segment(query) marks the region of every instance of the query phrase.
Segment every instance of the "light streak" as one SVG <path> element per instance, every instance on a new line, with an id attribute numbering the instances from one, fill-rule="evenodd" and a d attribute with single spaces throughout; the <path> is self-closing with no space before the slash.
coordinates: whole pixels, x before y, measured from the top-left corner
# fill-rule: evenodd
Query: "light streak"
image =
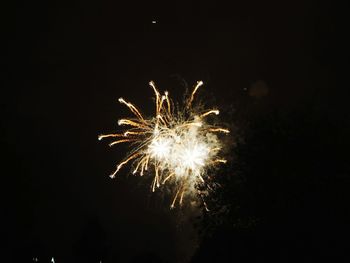
<path id="1" fill-rule="evenodd" d="M 180 206 L 188 196 L 193 196 L 198 194 L 197 185 L 205 183 L 208 173 L 208 168 L 227 162 L 219 155 L 223 146 L 217 134 L 223 133 L 225 134 L 230 133 L 228 129 L 209 124 L 206 117 L 213 114 L 218 115 L 220 110 L 214 109 L 203 111 L 196 110 L 193 106 L 194 97 L 198 90 L 203 85 L 203 81 L 198 81 L 189 97 L 182 108 L 175 108 L 173 103 L 166 90 L 162 96 L 157 89 L 154 82 L 150 80 L 149 84 L 155 93 L 155 113 L 153 117 L 145 118 L 137 108 L 131 103 L 119 97 L 119 102 L 127 106 L 135 117 L 122 119 L 117 122 L 121 126 L 130 126 L 120 133 L 113 133 L 101 135 L 97 138 L 100 140 L 106 138 L 118 138 L 109 144 L 111 146 L 121 143 L 130 143 L 131 150 L 124 160 L 117 165 L 115 171 L 109 176 L 113 179 L 120 169 L 130 162 L 133 166 L 132 173 L 142 176 L 148 169 L 150 165 L 155 171 L 146 173 L 154 176 L 151 186 L 153 192 L 158 188 L 165 185 L 172 186 L 174 195 L 170 207 L 174 208 L 177 202 Z"/>

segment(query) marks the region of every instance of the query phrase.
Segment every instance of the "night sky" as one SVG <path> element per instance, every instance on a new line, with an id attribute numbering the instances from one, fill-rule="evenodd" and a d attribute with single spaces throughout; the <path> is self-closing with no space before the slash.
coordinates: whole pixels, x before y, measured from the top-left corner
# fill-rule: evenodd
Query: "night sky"
<path id="1" fill-rule="evenodd" d="M 332 262 L 347 262 L 349 246 L 350 161 L 348 157 L 350 124 L 345 76 L 349 57 L 343 51 L 336 30 L 342 18 L 335 4 L 307 1 L 288 3 L 281 1 L 234 1 L 224 4 L 213 1 L 134 2 L 102 1 L 73 1 L 13 2 L 3 6 L 3 40 L 6 44 L 0 105 L 1 123 L 1 216 L 2 262 L 50 262 L 53 256 L 56 262 L 316 262 L 324 258 Z M 168 90 L 176 100 L 181 100 L 186 89 L 191 89 L 198 79 L 205 83 L 199 95 L 221 109 L 223 122 L 234 131 L 227 157 L 231 162 L 217 174 L 222 187 L 214 196 L 213 212 L 224 206 L 231 207 L 227 214 L 198 214 L 192 211 L 170 210 L 166 193 L 151 193 L 148 179 L 130 176 L 126 167 L 114 181 L 108 176 L 124 155 L 126 147 L 109 148 L 107 143 L 96 140 L 99 134 L 117 130 L 117 119 L 129 115 L 129 111 L 117 102 L 121 96 L 136 104 L 147 115 L 151 115 L 154 108 L 152 91 L 147 83 L 153 79 L 161 90 Z"/>

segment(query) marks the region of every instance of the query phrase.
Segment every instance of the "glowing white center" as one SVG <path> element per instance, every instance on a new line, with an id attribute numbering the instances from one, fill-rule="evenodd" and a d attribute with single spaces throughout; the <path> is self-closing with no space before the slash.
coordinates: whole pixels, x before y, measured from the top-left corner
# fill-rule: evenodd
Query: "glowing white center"
<path id="1" fill-rule="evenodd" d="M 170 150 L 170 140 L 168 140 L 164 138 L 161 138 L 157 140 L 153 140 L 151 144 L 149 146 L 149 150 L 153 158 L 154 157 L 155 157 L 159 159 L 163 159 L 167 157 L 168 157 Z"/>
<path id="2" fill-rule="evenodd" d="M 201 168 L 199 167 L 203 167 L 208 156 L 208 149 L 204 145 L 198 144 L 200 145 L 195 145 L 184 150 L 183 157 L 183 165 L 188 169 L 195 170 Z"/>
<path id="3" fill-rule="evenodd" d="M 180 125 L 170 130 L 167 130 L 167 133 L 162 135 L 156 130 L 155 130 L 153 139 L 148 148 L 148 152 L 152 158 L 162 162 L 158 163 L 159 168 L 163 170 L 173 171 L 176 178 L 190 177 L 195 178 L 201 173 L 208 160 L 212 158 L 210 154 L 210 149 L 214 148 L 218 144 L 216 136 L 212 135 L 211 137 L 200 132 L 200 128 L 197 125 L 185 126 Z"/>

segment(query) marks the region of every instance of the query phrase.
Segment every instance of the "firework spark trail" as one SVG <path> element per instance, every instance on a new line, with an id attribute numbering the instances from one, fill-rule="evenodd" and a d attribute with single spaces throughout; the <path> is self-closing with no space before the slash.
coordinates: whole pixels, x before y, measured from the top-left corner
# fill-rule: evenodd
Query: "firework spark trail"
<path id="1" fill-rule="evenodd" d="M 226 160 L 222 158 L 218 155 L 222 147 L 217 133 L 229 133 L 228 129 L 208 124 L 206 118 L 213 114 L 218 115 L 220 110 L 214 109 L 198 112 L 193 107 L 194 98 L 199 88 L 203 85 L 203 81 L 198 81 L 186 103 L 182 109 L 175 108 L 173 103 L 166 90 L 162 96 L 157 89 L 154 82 L 150 80 L 149 84 L 155 93 L 155 113 L 154 117 L 148 118 L 144 118 L 140 111 L 132 104 L 120 97 L 119 102 L 127 106 L 136 117 L 118 120 L 118 126 L 130 126 L 121 133 L 114 133 L 101 135 L 97 138 L 101 140 L 105 138 L 118 138 L 109 144 L 111 146 L 121 143 L 129 143 L 132 147 L 130 152 L 124 160 L 117 165 L 116 170 L 109 176 L 113 178 L 121 168 L 132 161 L 134 168 L 132 174 L 140 173 L 141 177 L 150 166 L 154 168 L 154 177 L 151 186 L 151 190 L 154 191 L 162 185 L 167 184 L 174 186 L 174 196 L 170 206 L 173 208 L 177 202 L 181 205 L 187 195 L 194 195 L 199 193 L 195 185 L 205 183 L 208 169 L 221 163 L 226 163 Z"/>

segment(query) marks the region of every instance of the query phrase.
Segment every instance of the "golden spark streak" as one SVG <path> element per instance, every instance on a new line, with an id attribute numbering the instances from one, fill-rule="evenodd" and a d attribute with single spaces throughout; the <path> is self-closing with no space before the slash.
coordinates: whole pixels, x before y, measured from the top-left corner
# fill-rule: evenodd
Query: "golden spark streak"
<path id="1" fill-rule="evenodd" d="M 181 188 L 179 186 L 179 188 L 176 193 L 175 198 L 174 196 L 173 201 L 171 205 L 171 208 L 175 208 L 174 207 L 176 200 Z"/>
<path id="2" fill-rule="evenodd" d="M 164 100 L 166 100 L 166 96 L 165 98 L 164 94 L 161 98 L 159 109 L 159 113 L 162 109 L 162 108 Z"/>
<path id="3" fill-rule="evenodd" d="M 164 179 L 162 184 L 166 184 L 164 183 L 173 176 L 175 175 L 175 173 L 171 173 Z"/>
<path id="4" fill-rule="evenodd" d="M 166 125 L 166 121 L 164 119 L 161 115 L 157 115 L 157 119 L 160 119 L 164 125 Z"/>
<path id="5" fill-rule="evenodd" d="M 127 142 L 133 141 L 133 139 L 120 139 L 122 140 L 118 140 L 113 142 L 109 144 L 110 147 L 117 144 Z"/>
<path id="6" fill-rule="evenodd" d="M 135 158 L 139 155 L 141 154 L 138 152 L 134 154 L 129 157 L 124 161 L 118 164 L 117 168 L 114 173 L 111 174 L 110 177 L 113 178 L 115 177 L 116 173 L 118 173 L 119 170 L 126 164 L 131 160 Z"/>
<path id="7" fill-rule="evenodd" d="M 200 118 L 202 118 L 211 114 L 215 114 L 218 115 L 219 114 L 219 110 L 212 110 L 208 111 L 204 113 L 201 115 L 200 114 Z"/>
<path id="8" fill-rule="evenodd" d="M 140 112 L 139 111 L 133 104 L 126 102 L 123 98 L 119 98 L 118 101 L 121 103 L 126 105 L 140 120 L 144 121 L 144 119 Z"/>
<path id="9" fill-rule="evenodd" d="M 231 132 L 227 129 L 219 128 L 213 128 L 209 129 L 209 131 L 216 132 L 230 133 Z"/>
<path id="10" fill-rule="evenodd" d="M 145 169 L 147 172 L 148 168 L 149 156 L 150 158 L 149 154 L 148 156 L 146 156 L 145 165 Z"/>
<path id="11" fill-rule="evenodd" d="M 214 163 L 225 163 L 228 161 L 224 159 L 217 159 L 211 162 Z"/>
<path id="12" fill-rule="evenodd" d="M 128 131 L 124 133 L 125 138 L 126 137 L 130 135 L 138 135 L 146 133 L 144 132 L 138 132 Z"/>
<path id="13" fill-rule="evenodd" d="M 155 176 L 153 182 L 152 190 L 154 193 L 155 189 L 156 184 L 158 188 L 159 186 L 158 179 L 159 175 L 158 174 L 159 172 L 157 167 L 155 167 Z"/>
<path id="14" fill-rule="evenodd" d="M 156 115 L 160 114 L 159 113 L 159 97 L 160 95 L 158 91 L 155 86 L 154 82 L 152 81 L 150 81 L 149 84 L 153 89 L 156 96 Z"/>
<path id="15" fill-rule="evenodd" d="M 171 115 L 171 106 L 170 101 L 168 96 L 168 92 L 166 90 L 165 94 L 167 105 L 167 107 L 168 111 L 170 117 Z"/>
<path id="16" fill-rule="evenodd" d="M 182 205 L 182 204 L 184 193 L 184 191 L 185 193 L 184 188 L 181 193 L 179 204 Z"/>
<path id="17" fill-rule="evenodd" d="M 133 174 L 136 174 L 141 163 L 143 163 L 143 161 L 144 161 L 146 157 L 145 157 L 141 159 L 142 160 L 138 162 L 136 167 L 133 172 Z"/>
<path id="18" fill-rule="evenodd" d="M 142 162 L 141 167 L 141 168 L 140 176 L 144 176 L 143 175 L 145 164 L 146 163 Z"/>
<path id="19" fill-rule="evenodd" d="M 142 127 L 143 127 L 145 126 L 141 124 L 131 120 L 125 119 L 121 119 L 118 121 L 118 125 L 128 125 L 141 128 Z"/>
<path id="20" fill-rule="evenodd" d="M 125 135 L 123 134 L 107 134 L 103 135 L 99 135 L 98 137 L 98 140 L 101 140 L 105 138 L 112 137 L 122 137 Z"/>
<path id="21" fill-rule="evenodd" d="M 195 93 L 196 93 L 199 87 L 203 85 L 203 82 L 201 81 L 197 81 L 197 83 L 192 93 L 188 103 L 187 108 L 190 108 L 192 104 L 194 97 Z"/>

